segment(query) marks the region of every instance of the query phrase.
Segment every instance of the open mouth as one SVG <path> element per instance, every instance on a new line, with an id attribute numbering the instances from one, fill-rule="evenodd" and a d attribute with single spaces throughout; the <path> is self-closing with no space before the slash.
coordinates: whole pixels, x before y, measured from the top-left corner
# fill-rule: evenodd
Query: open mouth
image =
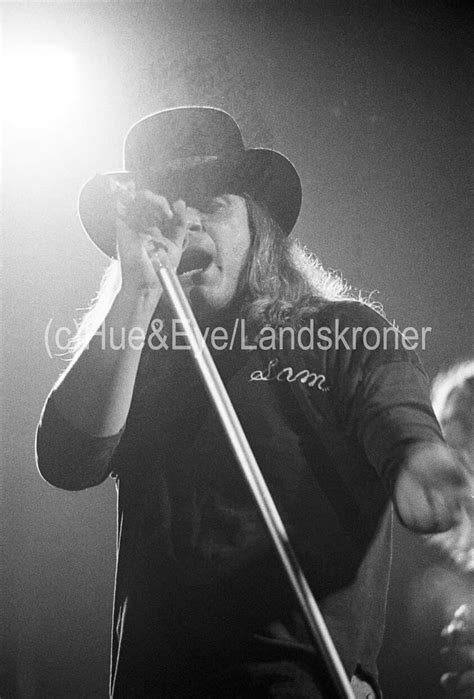
<path id="1" fill-rule="evenodd" d="M 184 250 L 177 272 L 178 276 L 183 277 L 190 277 L 197 273 L 202 273 L 209 267 L 213 260 L 212 255 L 205 250 L 197 246 L 190 246 Z"/>

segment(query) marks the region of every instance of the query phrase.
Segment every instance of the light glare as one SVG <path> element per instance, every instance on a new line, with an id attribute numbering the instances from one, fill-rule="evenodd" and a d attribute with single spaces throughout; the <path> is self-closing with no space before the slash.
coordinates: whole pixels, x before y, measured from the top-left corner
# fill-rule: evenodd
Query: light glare
<path id="1" fill-rule="evenodd" d="M 43 127 L 55 122 L 66 114 L 78 97 L 78 78 L 76 65 L 72 55 L 60 47 L 54 46 L 40 46 L 14 50 L 4 57 L 1 73 L 1 84 L 3 120 L 15 126 L 25 128 Z"/>

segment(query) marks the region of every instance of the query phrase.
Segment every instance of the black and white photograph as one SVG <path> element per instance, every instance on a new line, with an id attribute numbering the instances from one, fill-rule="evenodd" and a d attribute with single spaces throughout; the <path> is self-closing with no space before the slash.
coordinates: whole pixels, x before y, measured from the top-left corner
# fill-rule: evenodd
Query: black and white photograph
<path id="1" fill-rule="evenodd" d="M 473 9 L 462 0 L 3 0 L 0 4 L 1 213 L 0 688 L 0 699 L 474 699 L 474 356 L 472 162 L 473 111 Z"/>

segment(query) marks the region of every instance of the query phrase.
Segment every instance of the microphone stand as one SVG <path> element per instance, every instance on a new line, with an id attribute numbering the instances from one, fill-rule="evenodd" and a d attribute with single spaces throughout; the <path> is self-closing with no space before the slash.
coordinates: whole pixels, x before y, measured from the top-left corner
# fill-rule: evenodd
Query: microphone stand
<path id="1" fill-rule="evenodd" d="M 159 260 L 158 274 L 163 287 L 167 293 L 177 317 L 181 321 L 199 370 L 217 411 L 234 453 L 263 518 L 278 555 L 298 601 L 310 635 L 315 645 L 320 651 L 328 669 L 334 689 L 340 699 L 355 699 L 350 683 L 321 613 L 297 559 L 278 511 L 251 449 L 245 434 L 195 318 L 187 298 L 173 269 Z"/>

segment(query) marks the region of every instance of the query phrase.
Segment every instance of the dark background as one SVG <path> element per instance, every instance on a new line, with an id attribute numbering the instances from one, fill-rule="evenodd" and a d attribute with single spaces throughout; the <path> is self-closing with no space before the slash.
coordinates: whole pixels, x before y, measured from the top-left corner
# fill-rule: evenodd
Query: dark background
<path id="1" fill-rule="evenodd" d="M 1 697 L 106 697 L 115 549 L 115 490 L 112 482 L 78 494 L 56 491 L 42 481 L 34 466 L 34 431 L 46 394 L 65 366 L 64 358 L 47 356 L 44 338 L 46 325 L 72 327 L 97 290 L 106 259 L 86 240 L 76 215 L 78 188 L 96 171 L 120 169 L 122 141 L 129 126 L 147 113 L 176 104 L 210 104 L 228 109 L 240 122 L 248 145 L 273 145 L 295 162 L 304 182 L 303 208 L 295 234 L 317 253 L 324 265 L 338 271 L 357 288 L 378 293 L 387 315 L 401 326 L 432 327 L 421 355 L 429 375 L 472 352 L 472 241 L 470 232 L 472 19 L 462 2 L 437 2 L 229 2 L 199 0 L 186 2 L 41 2 L 1 4 L 4 51 L 24 41 L 58 42 L 74 54 L 81 74 L 81 96 L 73 111 L 47 127 L 25 130 L 13 125 L 4 125 L 2 158 L 4 225 L 2 252 L 3 303 L 2 384 L 2 607 L 0 689 Z M 439 697 L 438 634 L 443 623 L 465 594 L 464 584 L 413 536 L 397 527 L 386 639 L 380 664 L 386 699 Z"/>

